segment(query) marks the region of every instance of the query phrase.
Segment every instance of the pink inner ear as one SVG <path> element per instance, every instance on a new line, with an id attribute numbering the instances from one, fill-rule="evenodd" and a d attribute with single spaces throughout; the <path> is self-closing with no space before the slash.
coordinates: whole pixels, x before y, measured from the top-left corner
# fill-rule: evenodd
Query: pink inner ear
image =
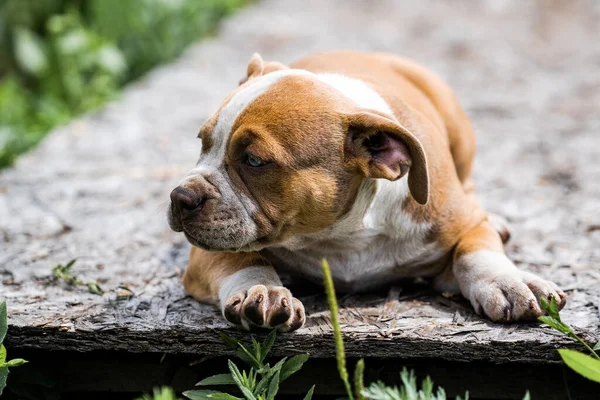
<path id="1" fill-rule="evenodd" d="M 403 175 L 411 164 L 411 159 L 410 154 L 406 146 L 400 139 L 385 132 L 378 132 L 366 139 L 363 143 L 367 150 L 372 155 L 372 162 L 385 167 L 391 171 L 397 176 Z"/>

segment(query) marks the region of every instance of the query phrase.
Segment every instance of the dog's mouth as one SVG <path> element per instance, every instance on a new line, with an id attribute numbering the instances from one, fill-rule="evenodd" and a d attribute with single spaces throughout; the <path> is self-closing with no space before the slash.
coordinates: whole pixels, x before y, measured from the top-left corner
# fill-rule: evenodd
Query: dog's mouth
<path id="1" fill-rule="evenodd" d="M 182 222 L 180 219 L 175 217 L 174 207 L 173 203 L 171 203 L 167 214 L 167 218 L 169 226 L 174 232 L 181 232 L 184 230 Z"/>
<path id="2" fill-rule="evenodd" d="M 170 229 L 176 232 L 182 232 L 189 243 L 198 248 L 208 251 L 235 252 L 246 252 L 262 250 L 265 246 L 262 240 L 251 235 L 248 236 L 243 228 L 234 229 L 238 233 L 230 233 L 229 235 L 221 237 L 216 232 L 214 237 L 210 235 L 211 226 L 206 226 L 205 229 L 192 218 L 187 218 L 174 210 L 174 206 L 172 203 L 168 212 L 168 222 Z M 245 221 L 237 221 L 234 225 L 243 226 Z"/>
<path id="3" fill-rule="evenodd" d="M 182 231 L 188 242 L 194 246 L 207 251 L 232 252 L 243 252 L 256 251 L 256 248 L 250 244 L 246 244 L 238 247 L 227 247 L 223 246 L 215 247 L 199 241 L 186 231 L 183 229 Z"/>
<path id="4" fill-rule="evenodd" d="M 216 250 L 218 249 L 213 249 L 206 245 L 202 244 L 190 234 L 182 228 L 181 232 L 183 232 L 188 242 L 194 246 L 201 248 L 205 250 Z"/>

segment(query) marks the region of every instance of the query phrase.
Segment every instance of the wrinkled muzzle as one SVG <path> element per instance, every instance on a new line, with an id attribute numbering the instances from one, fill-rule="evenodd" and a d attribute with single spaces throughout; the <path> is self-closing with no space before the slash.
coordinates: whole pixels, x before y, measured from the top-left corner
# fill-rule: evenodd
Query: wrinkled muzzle
<path id="1" fill-rule="evenodd" d="M 247 246 L 257 239 L 257 227 L 251 216 L 252 202 L 235 192 L 225 174 L 219 171 L 204 171 L 192 170 L 170 194 L 171 203 L 168 213 L 168 219 L 171 229 L 177 232 L 183 232 L 190 243 L 198 247 L 208 250 L 234 251 L 245 250 Z"/>

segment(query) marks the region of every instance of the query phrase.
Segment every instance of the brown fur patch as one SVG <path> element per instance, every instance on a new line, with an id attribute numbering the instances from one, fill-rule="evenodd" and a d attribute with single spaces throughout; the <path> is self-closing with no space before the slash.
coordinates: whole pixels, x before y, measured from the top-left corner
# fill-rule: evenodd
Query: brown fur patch
<path id="1" fill-rule="evenodd" d="M 504 251 L 502 241 L 497 231 L 486 221 L 484 221 L 463 235 L 455 250 L 454 257 L 455 260 L 467 254 L 480 250 L 490 250 L 503 253 Z"/>
<path id="2" fill-rule="evenodd" d="M 191 250 L 189 264 L 183 276 L 183 284 L 186 292 L 199 301 L 204 302 L 217 304 L 219 300 L 218 296 L 221 283 L 227 277 L 249 266 L 266 265 L 266 263 L 257 252 L 243 253 L 215 252 L 206 251 L 193 246 Z"/>

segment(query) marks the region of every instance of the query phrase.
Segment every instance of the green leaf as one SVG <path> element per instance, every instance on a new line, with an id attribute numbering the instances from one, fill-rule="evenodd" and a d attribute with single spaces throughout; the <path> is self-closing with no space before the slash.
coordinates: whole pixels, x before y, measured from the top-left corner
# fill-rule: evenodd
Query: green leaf
<path id="1" fill-rule="evenodd" d="M 273 378 L 270 383 L 267 393 L 267 400 L 274 400 L 279 388 L 280 376 L 280 371 L 277 371 L 273 377 Z"/>
<path id="2" fill-rule="evenodd" d="M 237 386 L 239 387 L 244 386 L 244 382 L 243 377 L 238 368 L 231 360 L 228 360 L 228 365 L 232 378 Z"/>
<path id="3" fill-rule="evenodd" d="M 256 340 L 254 336 L 251 336 L 252 344 L 252 352 L 255 358 L 262 364 L 261 359 L 261 347 L 260 343 Z"/>
<path id="4" fill-rule="evenodd" d="M 275 341 L 276 335 L 276 331 L 274 328 L 268 335 L 262 345 L 262 347 L 260 359 L 261 362 L 265 362 L 264 361 L 271 349 Z"/>
<path id="5" fill-rule="evenodd" d="M 523 400 L 531 400 L 530 396 L 530 392 L 527 390 L 523 398 Z"/>
<path id="6" fill-rule="evenodd" d="M 235 385 L 235 382 L 230 374 L 218 374 L 213 376 L 204 379 L 197 383 L 196 386 L 220 385 Z"/>
<path id="7" fill-rule="evenodd" d="M 310 354 L 301 354 L 292 357 L 284 363 L 281 369 L 281 374 L 280 383 L 286 379 L 293 374 L 302 368 L 303 364 L 308 360 Z"/>
<path id="8" fill-rule="evenodd" d="M 600 349 L 600 340 L 593 348 L 594 351 L 599 351 Z"/>
<path id="9" fill-rule="evenodd" d="M 544 323 L 564 334 L 570 335 L 569 334 L 573 333 L 572 329 L 561 321 L 554 318 L 550 316 L 542 316 L 538 317 L 539 321 Z"/>
<path id="10" fill-rule="evenodd" d="M 242 398 L 236 397 L 229 394 L 211 390 L 190 390 L 181 393 L 186 397 L 192 400 L 206 400 L 211 399 L 232 400 L 243 400 Z"/>
<path id="11" fill-rule="evenodd" d="M 416 381 L 416 377 L 413 370 L 409 370 L 404 366 L 400 374 L 400 377 L 409 398 L 416 398 L 418 390 Z"/>
<path id="12" fill-rule="evenodd" d="M 273 375 L 277 372 L 280 372 L 280 375 L 283 367 L 284 366 L 288 359 L 288 357 L 285 357 L 280 360 L 272 367 L 271 367 L 269 372 L 272 376 Z M 280 378 L 280 382 L 282 381 Z"/>
<path id="13" fill-rule="evenodd" d="M 7 377 L 9 373 L 8 367 L 4 366 L 5 367 L 0 367 L 0 395 L 2 394 L 3 390 L 6 386 L 6 383 Z"/>
<path id="14" fill-rule="evenodd" d="M 48 69 L 48 61 L 44 49 L 44 44 L 37 36 L 37 35 L 28 29 L 19 27 L 14 29 L 14 46 L 15 58 L 18 64 L 23 70 L 32 75 L 38 77 L 42 76 Z"/>
<path id="15" fill-rule="evenodd" d="M 305 397 L 304 396 L 304 400 L 311 400 L 314 392 L 315 386 L 314 384 L 307 393 Z"/>
<path id="16" fill-rule="evenodd" d="M 7 322 L 7 308 L 6 303 L 4 300 L 0 305 L 0 343 L 3 343 L 7 332 L 8 327 Z"/>
<path id="17" fill-rule="evenodd" d="M 0 366 L 4 366 L 3 365 L 5 362 L 7 354 L 7 351 L 4 345 L 0 345 Z"/>
<path id="18" fill-rule="evenodd" d="M 433 383 L 430 377 L 426 375 L 426 377 L 423 381 L 421 386 L 422 386 L 421 390 L 424 394 L 425 397 L 428 398 L 432 396 L 433 390 Z"/>
<path id="19" fill-rule="evenodd" d="M 226 393 L 217 393 L 212 395 L 208 398 L 214 399 L 227 400 L 244 400 Z"/>
<path id="20" fill-rule="evenodd" d="M 263 378 L 259 381 L 254 390 L 255 395 L 262 394 L 267 388 L 274 374 L 280 371 L 287 358 L 288 357 L 284 357 L 272 367 L 268 367 L 269 363 L 265 366 L 265 370 Z"/>
<path id="21" fill-rule="evenodd" d="M 559 321 L 561 321 L 559 313 L 558 306 L 554 297 L 551 297 L 550 302 L 548 302 L 547 298 L 543 296 L 541 297 L 540 298 L 540 304 L 542 308 L 548 315 L 549 316 Z"/>
<path id="22" fill-rule="evenodd" d="M 572 369 L 579 374 L 595 382 L 600 383 L 600 361 L 577 351 L 566 349 L 557 350 L 565 363 Z"/>
<path id="23" fill-rule="evenodd" d="M 244 379 L 242 375 L 236 365 L 230 360 L 228 360 L 228 365 L 233 379 L 238 387 L 245 396 L 247 400 L 257 400 L 250 389 L 244 384 Z"/>
<path id="24" fill-rule="evenodd" d="M 17 367 L 22 365 L 26 363 L 28 363 L 28 361 L 20 358 L 16 358 L 18 359 L 13 359 L 7 362 L 6 365 L 8 367 Z"/>
<path id="25" fill-rule="evenodd" d="M 86 285 L 90 293 L 101 295 L 104 293 L 103 289 L 95 282 L 90 282 L 86 284 Z"/>

